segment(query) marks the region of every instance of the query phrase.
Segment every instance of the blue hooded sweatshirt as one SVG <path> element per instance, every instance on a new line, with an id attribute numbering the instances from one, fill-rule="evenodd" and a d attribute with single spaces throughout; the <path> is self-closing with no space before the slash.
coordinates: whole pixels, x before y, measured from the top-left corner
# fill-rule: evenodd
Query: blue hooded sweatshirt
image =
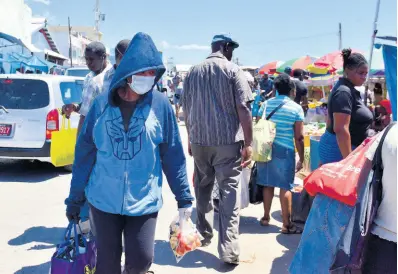
<path id="1" fill-rule="evenodd" d="M 76 144 L 75 158 L 69 197 L 65 201 L 70 213 L 71 208 L 82 207 L 86 199 L 91 205 L 100 210 L 108 213 L 132 216 L 139 216 L 158 212 L 162 206 L 162 171 L 163 171 L 180 208 L 191 206 L 193 198 L 191 194 L 186 171 L 186 161 L 179 133 L 177 122 L 172 108 L 166 97 L 157 91 L 150 91 L 138 100 L 133 114 L 129 122 L 127 132 L 124 127 L 121 111 L 113 99 L 118 87 L 126 85 L 126 78 L 137 73 L 153 69 L 157 71 L 155 84 L 165 71 L 160 55 L 149 35 L 142 33 L 137 33 L 134 37 L 115 72 L 109 91 L 102 94 L 96 98 L 86 118 Z"/>

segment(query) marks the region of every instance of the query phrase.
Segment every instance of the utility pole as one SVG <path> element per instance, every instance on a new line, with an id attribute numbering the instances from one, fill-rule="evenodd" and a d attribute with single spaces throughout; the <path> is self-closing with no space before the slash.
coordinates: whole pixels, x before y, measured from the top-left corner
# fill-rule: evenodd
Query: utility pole
<path id="1" fill-rule="evenodd" d="M 73 67 L 72 60 L 72 49 L 71 34 L 71 30 L 70 19 L 68 16 L 68 23 L 69 39 L 69 44 L 70 42 L 69 49 L 69 53 L 70 63 L 70 67 Z"/>
<path id="2" fill-rule="evenodd" d="M 339 23 L 339 51 L 343 50 L 342 49 L 342 25 L 343 24 Z"/>
<path id="3" fill-rule="evenodd" d="M 378 25 L 378 21 L 380 6 L 381 0 L 377 0 L 375 17 L 374 21 L 374 25 L 373 32 L 371 39 L 371 46 L 369 59 L 368 64 L 369 62 L 369 69 L 371 69 L 373 54 L 375 39 L 378 31 L 377 27 Z M 369 79 L 369 75 L 368 73 L 367 83 L 365 87 L 365 105 L 367 105 L 368 93 L 369 85 L 368 81 Z"/>
<path id="4" fill-rule="evenodd" d="M 95 12 L 95 30 L 97 34 L 97 38 L 99 42 L 100 40 L 100 23 L 101 21 L 105 21 L 105 14 L 102 14 L 100 11 L 100 0 L 96 0 L 96 4 L 94 12 Z"/>

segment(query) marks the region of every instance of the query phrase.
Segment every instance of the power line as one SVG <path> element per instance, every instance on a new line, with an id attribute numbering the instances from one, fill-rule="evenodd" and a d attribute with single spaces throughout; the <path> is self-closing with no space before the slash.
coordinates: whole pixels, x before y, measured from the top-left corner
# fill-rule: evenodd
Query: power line
<path id="1" fill-rule="evenodd" d="M 275 40 L 265 41 L 262 43 L 272 44 L 284 42 L 288 42 L 293 41 L 302 40 L 314 38 L 329 36 L 333 35 L 337 35 L 337 33 L 335 32 L 328 32 L 330 33 L 326 33 L 313 35 L 298 37 L 294 37 L 285 39 Z"/>

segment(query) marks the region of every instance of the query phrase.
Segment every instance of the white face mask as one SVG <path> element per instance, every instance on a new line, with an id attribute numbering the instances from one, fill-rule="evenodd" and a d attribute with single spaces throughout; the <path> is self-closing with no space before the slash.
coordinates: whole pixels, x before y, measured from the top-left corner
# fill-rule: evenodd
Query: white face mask
<path id="1" fill-rule="evenodd" d="M 154 84 L 156 76 L 141 76 L 133 75 L 132 78 L 132 83 L 129 84 L 130 88 L 135 92 L 140 95 L 142 95 L 150 91 L 150 90 Z"/>

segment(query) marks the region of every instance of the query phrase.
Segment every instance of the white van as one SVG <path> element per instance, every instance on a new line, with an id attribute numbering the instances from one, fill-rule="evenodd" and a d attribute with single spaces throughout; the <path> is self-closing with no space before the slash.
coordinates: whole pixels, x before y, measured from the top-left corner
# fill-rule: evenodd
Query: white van
<path id="1" fill-rule="evenodd" d="M 72 77 L 48 75 L 24 74 L 0 74 L 0 159 L 14 159 L 37 160 L 47 162 L 51 162 L 50 155 L 51 137 L 52 131 L 58 131 L 62 122 L 61 108 L 65 104 L 81 102 L 83 86 L 83 80 L 79 77 Z M 78 127 L 79 115 L 74 112 L 71 116 L 71 127 L 74 128 Z M 71 166 L 67 166 L 66 169 L 70 170 Z"/>
<path id="2" fill-rule="evenodd" d="M 68 68 L 65 73 L 65 76 L 81 77 L 85 78 L 90 72 L 89 68 L 87 67 L 70 67 L 72 68 Z"/>

